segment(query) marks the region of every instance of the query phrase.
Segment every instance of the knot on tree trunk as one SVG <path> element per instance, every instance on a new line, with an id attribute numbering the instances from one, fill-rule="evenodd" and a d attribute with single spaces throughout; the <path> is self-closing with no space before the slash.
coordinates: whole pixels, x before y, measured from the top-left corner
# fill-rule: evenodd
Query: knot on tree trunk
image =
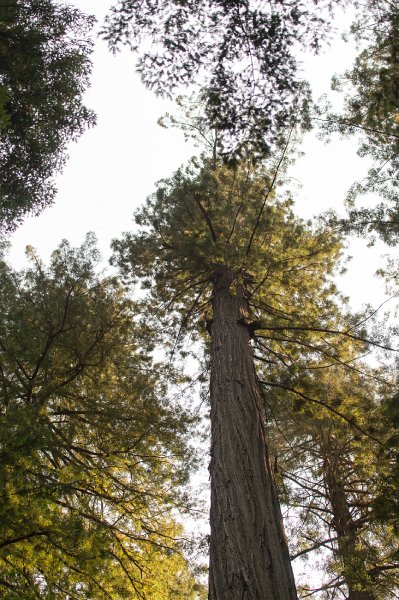
<path id="1" fill-rule="evenodd" d="M 250 337 L 253 338 L 255 335 L 255 331 L 263 328 L 263 324 L 259 321 L 248 321 L 243 317 L 237 320 L 237 324 L 241 325 L 245 327 L 246 327 L 249 332 Z"/>

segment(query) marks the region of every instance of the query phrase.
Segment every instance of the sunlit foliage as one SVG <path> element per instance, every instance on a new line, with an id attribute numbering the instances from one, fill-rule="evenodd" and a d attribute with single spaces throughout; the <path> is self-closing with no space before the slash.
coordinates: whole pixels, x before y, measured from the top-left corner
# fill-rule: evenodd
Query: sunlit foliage
<path id="1" fill-rule="evenodd" d="M 170 515 L 173 508 L 187 509 L 189 503 L 182 491 L 192 460 L 187 437 L 191 429 L 192 417 L 176 403 L 168 401 L 168 382 L 176 381 L 175 373 L 156 364 L 150 358 L 152 345 L 150 332 L 135 317 L 136 309 L 116 280 L 95 275 L 95 267 L 98 255 L 91 236 L 81 248 L 73 249 L 65 241 L 53 253 L 48 269 L 30 249 L 31 267 L 21 272 L 14 272 L 2 262 L 0 274 L 0 406 L 0 592 L 2 598 L 18 599 L 47 598 L 147 598 L 151 599 L 196 598 L 196 584 L 181 553 L 182 531 Z"/>

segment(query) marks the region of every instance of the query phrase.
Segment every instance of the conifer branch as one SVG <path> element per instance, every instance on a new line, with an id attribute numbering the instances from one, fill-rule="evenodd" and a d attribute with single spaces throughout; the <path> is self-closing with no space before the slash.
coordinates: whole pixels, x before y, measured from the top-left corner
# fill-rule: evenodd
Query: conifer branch
<path id="1" fill-rule="evenodd" d="M 313 117 L 313 120 L 316 121 L 331 124 L 337 124 L 338 126 L 342 126 L 350 128 L 359 129 L 368 133 L 372 133 L 390 138 L 399 139 L 399 135 L 392 133 L 390 133 L 372 128 L 363 125 L 352 123 L 347 121 L 336 119 L 324 119 Z"/>
<path id="2" fill-rule="evenodd" d="M 210 231 L 213 242 L 216 243 L 217 241 L 217 236 L 215 231 L 210 217 L 208 212 L 203 205 L 200 199 L 199 194 L 200 193 L 195 192 L 194 194 L 194 198 L 196 203 L 200 210 Z"/>
<path id="3" fill-rule="evenodd" d="M 292 393 L 300 397 L 305 400 L 318 405 L 322 406 L 331 412 L 345 421 L 365 436 L 372 440 L 379 445 L 385 449 L 391 454 L 392 450 L 377 438 L 369 433 L 354 422 L 354 420 L 348 417 L 328 404 L 319 400 L 310 397 L 296 389 L 281 383 L 276 383 L 268 382 L 258 379 L 259 383 L 265 386 L 283 389 Z"/>
<path id="4" fill-rule="evenodd" d="M 248 256 L 250 252 L 254 237 L 259 226 L 262 215 L 268 199 L 274 188 L 280 169 L 285 157 L 286 153 L 288 149 L 294 127 L 292 126 L 289 133 L 287 140 L 280 158 L 276 168 L 271 182 L 265 194 L 264 193 L 264 198 L 258 213 L 247 247 L 246 252 L 246 256 Z"/>
<path id="5" fill-rule="evenodd" d="M 353 328 L 343 331 L 320 327 L 298 326 L 269 326 L 262 322 L 262 327 L 259 327 L 259 329 L 270 331 L 304 331 L 325 333 L 335 335 L 341 335 L 357 341 L 363 342 L 365 344 L 371 345 L 378 348 L 390 351 L 398 352 L 399 349 L 391 347 L 369 339 L 356 335 L 349 333 Z"/>
<path id="6" fill-rule="evenodd" d="M 335 536 L 314 544 L 313 546 L 306 548 L 301 551 L 298 552 L 290 557 L 292 561 L 293 560 L 308 553 L 318 549 L 321 547 L 328 547 L 326 548 L 331 549 L 328 545 L 328 544 L 337 540 L 338 540 L 338 536 Z"/>

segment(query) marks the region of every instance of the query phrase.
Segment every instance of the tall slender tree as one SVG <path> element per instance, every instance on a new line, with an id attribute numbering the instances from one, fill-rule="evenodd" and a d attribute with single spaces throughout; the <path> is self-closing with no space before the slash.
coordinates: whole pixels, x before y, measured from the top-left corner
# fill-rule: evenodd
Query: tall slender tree
<path id="1" fill-rule="evenodd" d="M 281 360 L 290 376 L 297 367 L 320 353 L 337 360 L 334 339 L 338 332 L 334 299 L 335 288 L 329 279 L 340 251 L 340 242 L 330 231 L 313 229 L 293 216 L 290 199 L 278 201 L 275 195 L 276 174 L 246 162 L 233 169 L 204 158 L 193 161 L 187 171 L 179 170 L 172 179 L 159 184 L 158 190 L 136 216 L 141 231 L 114 242 L 115 258 L 125 276 L 149 289 L 148 316 L 152 312 L 170 335 L 176 334 L 171 349 L 176 352 L 186 333 L 202 323 L 210 334 L 211 472 L 211 524 L 209 597 L 213 600 L 256 599 L 269 600 L 297 598 L 270 461 L 265 428 L 264 401 L 254 362 L 254 338 L 256 334 L 262 364 Z M 348 337 L 358 339 L 355 323 L 345 330 Z M 262 383 L 284 387 L 284 377 Z"/>
<path id="2" fill-rule="evenodd" d="M 351 29 L 351 39 L 357 43 L 358 53 L 351 69 L 334 78 L 334 88 L 345 94 L 343 110 L 339 113 L 322 114 L 323 126 L 327 133 L 336 132 L 345 135 L 356 135 L 359 141 L 359 154 L 372 160 L 372 165 L 365 179 L 352 185 L 348 194 L 348 218 L 341 220 L 341 226 L 347 231 L 374 238 L 376 233 L 387 245 L 396 246 L 398 242 L 399 224 L 398 178 L 399 172 L 399 8 L 397 2 L 369 0 L 365 3 L 353 2 L 358 13 Z M 395 428 L 388 443 L 391 448 L 391 469 L 385 480 L 378 504 L 378 513 L 397 527 L 399 484 L 397 464 L 398 446 L 397 396 L 395 392 L 385 404 L 386 410 L 384 416 L 388 429 Z M 397 265 L 392 258 L 383 270 L 390 288 L 396 295 Z M 369 194 L 367 206 L 360 206 L 361 198 Z"/>

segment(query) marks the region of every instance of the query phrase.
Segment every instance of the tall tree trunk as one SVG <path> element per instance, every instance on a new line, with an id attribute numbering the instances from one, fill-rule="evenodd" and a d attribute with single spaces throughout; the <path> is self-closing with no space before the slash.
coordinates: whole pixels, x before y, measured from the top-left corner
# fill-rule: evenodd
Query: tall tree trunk
<path id="1" fill-rule="evenodd" d="M 247 305 L 242 287 L 235 285 L 233 273 L 228 270 L 215 277 L 213 296 L 213 308 L 211 366 L 211 432 L 212 440 L 210 469 L 211 479 L 211 500 L 210 521 L 211 527 L 210 552 L 209 600 L 297 600 L 297 595 L 283 525 L 265 438 L 263 402 L 255 372 L 248 328 L 239 323 L 247 314 Z"/>
<path id="2" fill-rule="evenodd" d="M 350 511 L 343 481 L 340 472 L 339 458 L 329 446 L 328 436 L 325 434 L 322 444 L 324 456 L 324 467 L 326 490 L 331 506 L 333 517 L 333 525 L 337 534 L 338 542 L 339 557 L 343 566 L 343 574 L 348 590 L 348 600 L 375 600 L 375 596 L 370 592 L 368 588 L 366 567 L 362 558 L 357 555 L 356 547 L 357 541 L 357 527 Z"/>

